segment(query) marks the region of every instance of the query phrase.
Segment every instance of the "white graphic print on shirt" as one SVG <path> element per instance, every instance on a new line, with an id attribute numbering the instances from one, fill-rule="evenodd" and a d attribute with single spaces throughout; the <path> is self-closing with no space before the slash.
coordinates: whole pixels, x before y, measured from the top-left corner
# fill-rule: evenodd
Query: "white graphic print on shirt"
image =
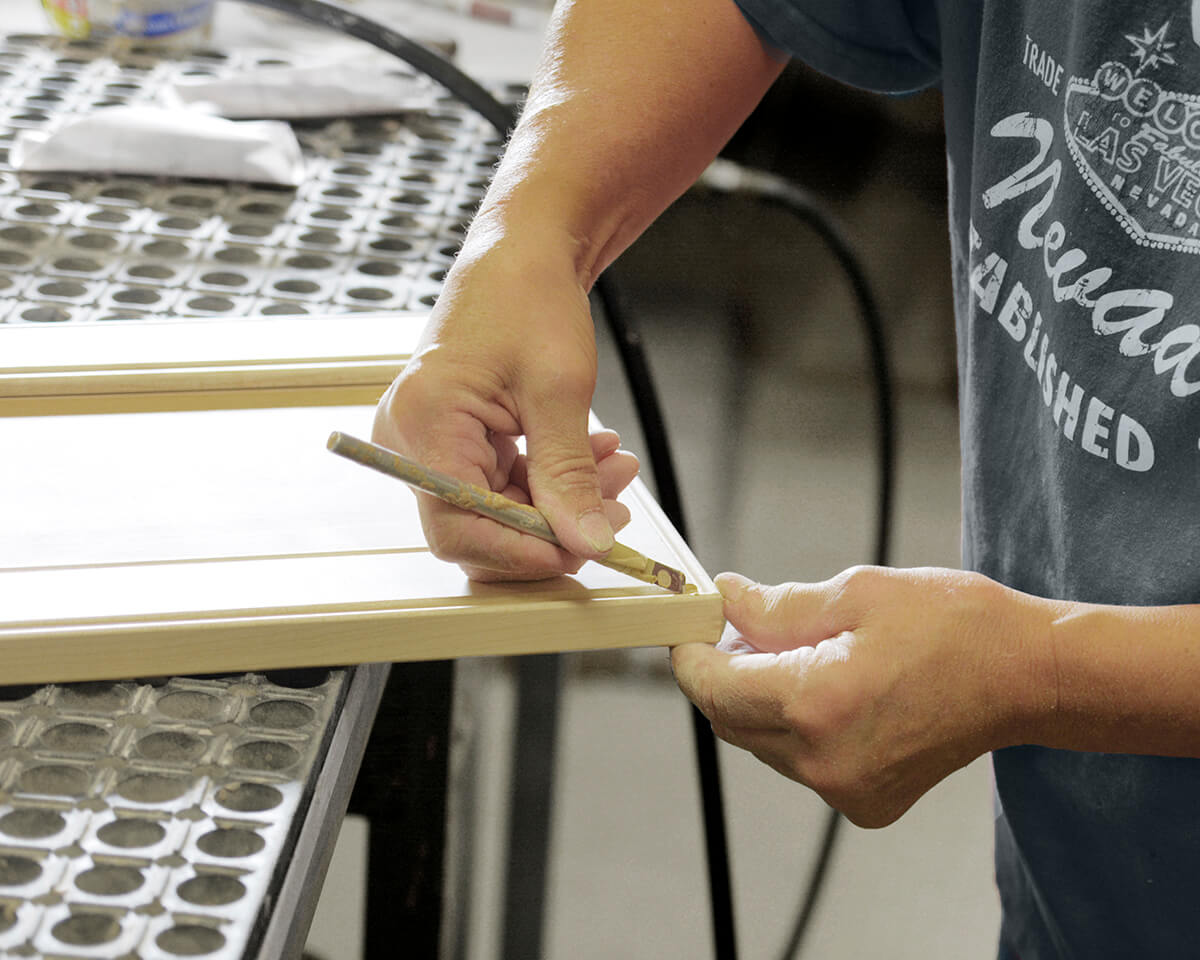
<path id="1" fill-rule="evenodd" d="M 1193 0 L 1191 14 L 1142 22 L 1105 41 L 1109 55 L 1096 64 L 1066 63 L 1051 48 L 1026 33 L 1020 44 L 1021 63 L 1032 87 L 1041 87 L 1040 103 L 1053 96 L 1061 112 L 1022 110 L 1005 114 L 989 128 L 992 141 L 1009 145 L 1003 156 L 1020 158 L 980 194 L 984 212 L 1007 206 L 1020 214 L 992 225 L 978 209 L 970 230 L 972 292 L 978 305 L 1019 345 L 1019 354 L 1035 376 L 1047 414 L 1062 437 L 1086 453 L 1136 474 L 1151 471 L 1157 463 L 1155 426 L 1120 398 L 1104 396 L 1107 383 L 1087 383 L 1090 364 L 1073 355 L 1067 333 L 1084 324 L 1129 363 L 1141 364 L 1153 389 L 1181 401 L 1200 393 L 1200 329 L 1177 304 L 1180 265 L 1146 270 L 1150 259 L 1200 253 L 1200 96 L 1170 86 L 1182 77 L 1181 60 L 1200 61 L 1200 0 Z M 1079 218 L 1080 202 L 1060 196 L 1077 174 L 1123 233 L 1122 242 L 1147 251 L 1143 256 L 1121 248 L 1112 237 L 1096 243 L 1097 230 L 1069 226 Z M 1015 242 L 1035 257 L 1020 266 L 999 252 Z M 1140 406 L 1162 412 L 1162 402 Z M 1194 454 L 1199 436 L 1189 444 Z"/>

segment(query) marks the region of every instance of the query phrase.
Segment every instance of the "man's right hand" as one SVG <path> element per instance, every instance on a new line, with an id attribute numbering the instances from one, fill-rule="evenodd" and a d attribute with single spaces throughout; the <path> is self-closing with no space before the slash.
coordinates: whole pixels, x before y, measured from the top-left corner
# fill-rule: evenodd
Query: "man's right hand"
<path id="1" fill-rule="evenodd" d="M 629 522 L 629 510 L 615 499 L 638 472 L 637 458 L 619 449 L 619 439 L 613 431 L 588 432 L 588 417 L 596 376 L 596 350 L 587 297 L 577 278 L 570 250 L 543 252 L 532 262 L 515 257 L 502 243 L 475 254 L 478 246 L 469 243 L 452 269 L 414 357 L 378 403 L 373 440 L 453 476 L 535 506 L 545 514 L 565 550 L 424 495 L 419 495 L 421 518 L 433 554 L 459 564 L 473 580 L 538 579 L 576 571 L 585 559 L 600 557 L 613 547 L 613 531 Z M 517 439 L 526 437 L 527 452 L 519 452 Z"/>

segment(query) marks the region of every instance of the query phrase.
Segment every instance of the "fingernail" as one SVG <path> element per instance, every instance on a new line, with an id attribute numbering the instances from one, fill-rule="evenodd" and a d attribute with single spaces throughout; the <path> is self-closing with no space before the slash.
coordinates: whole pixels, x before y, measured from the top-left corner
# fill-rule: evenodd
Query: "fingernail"
<path id="1" fill-rule="evenodd" d="M 724 572 L 717 575 L 714 582 L 723 598 L 727 601 L 734 601 L 741 598 L 744 593 L 756 584 L 753 580 L 733 572 Z"/>
<path id="2" fill-rule="evenodd" d="M 579 529 L 585 539 L 596 553 L 607 553 L 613 549 L 615 542 L 613 531 L 605 515 L 602 510 L 592 510 L 579 515 Z"/>

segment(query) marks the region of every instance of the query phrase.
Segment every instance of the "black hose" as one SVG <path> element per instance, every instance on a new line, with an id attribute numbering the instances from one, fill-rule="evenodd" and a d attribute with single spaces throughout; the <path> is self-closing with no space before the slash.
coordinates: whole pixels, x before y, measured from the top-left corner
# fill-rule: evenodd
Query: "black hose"
<path id="1" fill-rule="evenodd" d="M 395 30 L 327 0 L 241 0 L 250 5 L 269 8 L 359 39 L 400 59 L 437 82 L 455 97 L 474 110 L 494 127 L 502 139 L 507 137 L 516 121 L 515 110 L 499 101 L 486 89 L 440 54 L 414 41 Z"/>

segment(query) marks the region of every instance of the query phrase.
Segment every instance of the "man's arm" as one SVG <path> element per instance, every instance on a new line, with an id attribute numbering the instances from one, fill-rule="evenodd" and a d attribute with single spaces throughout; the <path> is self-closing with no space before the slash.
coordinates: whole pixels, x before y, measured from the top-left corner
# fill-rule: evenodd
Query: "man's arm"
<path id="1" fill-rule="evenodd" d="M 559 4 L 525 110 L 435 307 L 416 356 L 379 404 L 374 439 L 443 471 L 536 505 L 546 514 L 565 551 L 421 497 L 422 519 L 432 549 L 480 579 L 547 576 L 576 569 L 583 558 L 600 556 L 612 546 L 612 529 L 628 518 L 614 498 L 637 471 L 634 459 L 587 435 L 587 417 L 596 378 L 595 343 L 586 294 L 598 273 L 696 178 L 782 69 L 730 0 L 645 3 L 638 0 L 570 0 Z M 528 453 L 519 455 L 513 438 L 525 434 Z"/>
<path id="2" fill-rule="evenodd" d="M 764 586 L 727 573 L 718 579 L 731 629 L 718 649 L 694 643 L 672 651 L 678 684 L 712 722 L 720 737 L 748 750 L 786 776 L 810 786 L 861 826 L 890 824 L 935 783 L 984 752 L 1018 743 L 1105 752 L 1200 756 L 1200 606 L 1119 607 L 1046 600 L 1012 590 L 982 576 L 954 570 L 855 568 L 823 583 Z"/>

